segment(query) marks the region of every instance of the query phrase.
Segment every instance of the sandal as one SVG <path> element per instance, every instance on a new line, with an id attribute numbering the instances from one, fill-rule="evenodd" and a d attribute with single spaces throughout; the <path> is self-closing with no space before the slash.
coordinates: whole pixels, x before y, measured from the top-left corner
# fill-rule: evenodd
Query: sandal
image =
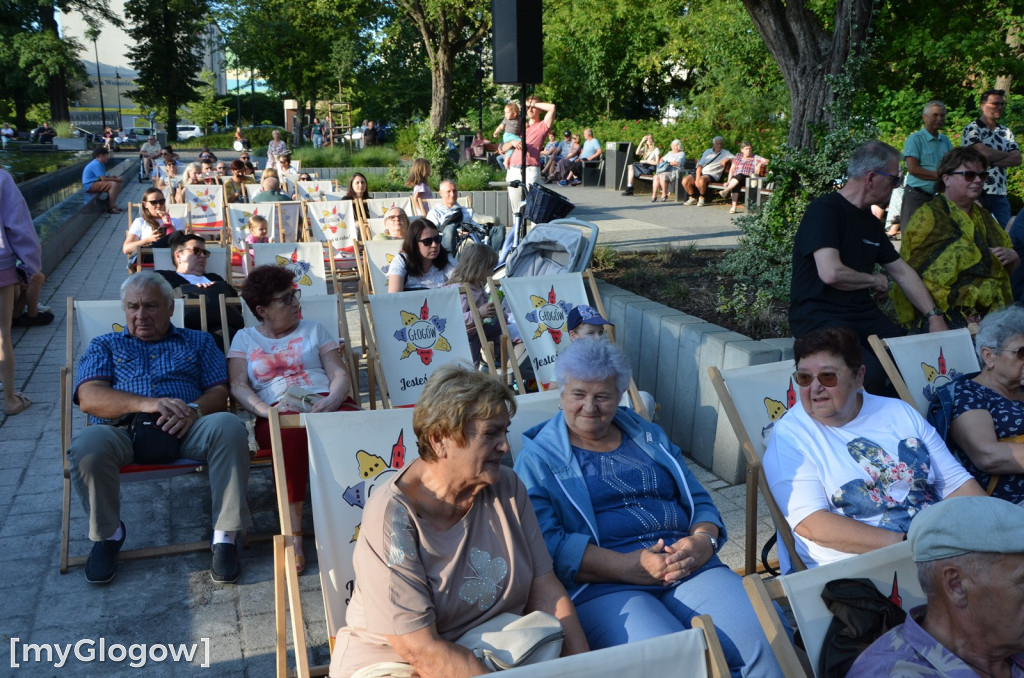
<path id="1" fill-rule="evenodd" d="M 301 546 L 296 548 L 295 559 L 296 557 L 296 571 L 299 576 L 304 572 L 306 565 L 306 559 Z M 292 536 L 301 539 L 303 536 L 303 530 L 298 530 L 293 532 Z"/>
<path id="2" fill-rule="evenodd" d="M 14 396 L 18 401 L 18 405 L 6 408 L 4 412 L 6 416 L 14 416 L 26 410 L 33 402 L 21 392 L 15 392 Z"/>
<path id="3" fill-rule="evenodd" d="M 117 207 L 113 207 L 109 209 L 108 208 L 107 213 L 112 214 L 119 214 L 123 213 L 123 210 Z"/>

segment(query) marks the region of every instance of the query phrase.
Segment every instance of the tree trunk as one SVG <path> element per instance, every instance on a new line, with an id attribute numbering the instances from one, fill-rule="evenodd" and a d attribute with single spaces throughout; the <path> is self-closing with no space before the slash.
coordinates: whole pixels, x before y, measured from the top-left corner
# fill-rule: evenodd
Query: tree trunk
<path id="1" fill-rule="evenodd" d="M 59 73 L 50 78 L 48 88 L 51 122 L 70 121 L 67 77 L 63 70 Z M 40 5 L 38 14 L 40 24 L 44 32 L 52 33 L 56 40 L 60 40 L 54 5 L 50 1 Z"/>
<path id="2" fill-rule="evenodd" d="M 1006 43 L 1013 48 L 1016 53 L 1020 54 L 1021 38 L 1019 31 L 1015 26 L 1008 31 L 1006 39 Z M 1001 75 L 996 78 L 995 85 L 995 89 L 1002 89 L 1007 92 L 1011 90 L 1013 79 L 1013 75 Z"/>
<path id="3" fill-rule="evenodd" d="M 443 133 L 447 125 L 450 116 L 454 63 L 454 54 L 446 45 L 442 45 L 435 51 L 432 63 L 431 103 L 430 126 L 435 133 Z"/>
<path id="4" fill-rule="evenodd" d="M 845 62 L 864 43 L 873 14 L 872 0 L 837 0 L 834 30 L 830 36 L 812 12 L 805 7 L 804 0 L 742 0 L 754 24 L 780 69 L 789 90 L 791 114 L 788 143 L 796 148 L 811 148 L 814 142 L 813 126 L 832 123 L 825 107 L 833 101 L 833 91 L 825 76 L 839 75 Z"/>
<path id="5" fill-rule="evenodd" d="M 172 97 L 167 97 L 167 115 L 166 130 L 168 143 L 178 140 L 177 126 L 178 118 L 177 114 L 178 102 L 176 98 Z"/>

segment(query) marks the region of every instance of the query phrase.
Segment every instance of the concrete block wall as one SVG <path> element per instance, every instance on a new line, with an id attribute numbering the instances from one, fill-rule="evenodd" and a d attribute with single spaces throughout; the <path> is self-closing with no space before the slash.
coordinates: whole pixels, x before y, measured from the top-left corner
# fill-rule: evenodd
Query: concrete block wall
<path id="1" fill-rule="evenodd" d="M 615 324 L 615 341 L 623 348 L 633 367 L 633 377 L 640 389 L 653 393 L 659 407 L 654 419 L 683 451 L 729 484 L 738 484 L 744 481 L 745 463 L 741 448 L 708 377 L 707 368 L 713 366 L 726 369 L 766 363 L 792 358 L 792 338 L 784 338 L 758 341 L 600 281 L 598 285 L 609 321 Z"/>

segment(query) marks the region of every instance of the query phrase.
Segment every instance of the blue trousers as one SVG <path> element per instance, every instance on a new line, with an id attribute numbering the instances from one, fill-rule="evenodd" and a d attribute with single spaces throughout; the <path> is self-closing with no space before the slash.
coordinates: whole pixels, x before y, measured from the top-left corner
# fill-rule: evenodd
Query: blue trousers
<path id="1" fill-rule="evenodd" d="M 983 193 L 983 203 L 1000 225 L 1005 228 L 1011 216 L 1011 208 L 1007 195 L 1000 195 Z"/>
<path id="2" fill-rule="evenodd" d="M 743 587 L 741 578 L 715 557 L 703 568 L 676 586 L 653 592 L 646 590 L 621 590 L 596 597 L 576 606 L 578 617 L 592 650 L 644 640 L 691 628 L 691 619 L 702 614 L 709 614 L 714 622 L 732 677 L 781 678 L 783 675 Z"/>

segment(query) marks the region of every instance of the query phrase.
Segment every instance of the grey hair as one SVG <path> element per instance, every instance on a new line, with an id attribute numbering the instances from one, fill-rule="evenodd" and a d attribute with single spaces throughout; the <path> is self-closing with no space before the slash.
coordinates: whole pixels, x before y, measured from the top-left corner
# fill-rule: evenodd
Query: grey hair
<path id="1" fill-rule="evenodd" d="M 975 580 L 984 576 L 991 566 L 993 561 L 1004 554 L 999 554 L 979 552 L 974 552 L 936 560 L 917 563 L 917 571 L 918 581 L 929 603 L 938 595 L 940 588 L 940 578 L 943 568 L 951 566 L 956 567 L 970 579 Z"/>
<path id="2" fill-rule="evenodd" d="M 279 190 L 281 184 L 279 179 L 271 175 L 262 179 L 265 185 L 265 190 L 272 191 Z"/>
<path id="3" fill-rule="evenodd" d="M 677 138 L 678 139 L 673 139 L 669 147 L 672 147 L 679 146 L 681 150 L 682 148 L 681 140 Z"/>
<path id="4" fill-rule="evenodd" d="M 862 145 L 855 151 L 848 164 L 847 172 L 850 179 L 861 179 L 870 172 L 884 170 L 893 159 L 899 160 L 900 154 L 898 150 L 886 143 L 876 140 L 872 140 Z"/>
<path id="5" fill-rule="evenodd" d="M 167 280 L 160 275 L 152 271 L 143 271 L 138 273 L 131 275 L 124 281 L 120 287 L 120 299 L 123 307 L 126 295 L 130 292 L 138 289 L 149 288 L 156 288 L 161 294 L 170 308 L 173 303 L 174 293 L 173 289 Z"/>
<path id="6" fill-rule="evenodd" d="M 1013 336 L 1019 334 L 1024 334 L 1024 307 L 1012 305 L 986 315 L 980 324 L 978 333 L 975 338 L 975 347 L 979 362 L 983 362 L 982 349 L 987 348 L 996 351 L 1004 347 L 1007 341 Z"/>
<path id="7" fill-rule="evenodd" d="M 457 185 L 455 181 L 451 179 L 443 179 L 439 184 L 439 191 L 444 184 L 448 184 L 457 189 Z"/>
<path id="8" fill-rule="evenodd" d="M 603 381 L 611 377 L 615 377 L 615 387 L 620 397 L 628 388 L 631 376 L 631 372 L 628 360 L 620 348 L 609 340 L 597 337 L 584 337 L 574 341 L 558 357 L 555 370 L 560 392 L 563 392 L 570 379 L 589 382 Z"/>
<path id="9" fill-rule="evenodd" d="M 724 143 L 724 138 L 721 136 L 715 136 L 713 139 L 713 145 L 715 142 Z"/>
<path id="10" fill-rule="evenodd" d="M 933 99 L 924 106 L 922 114 L 926 115 L 931 107 L 938 106 L 944 109 L 947 109 L 946 105 L 942 101 L 935 99 Z"/>

